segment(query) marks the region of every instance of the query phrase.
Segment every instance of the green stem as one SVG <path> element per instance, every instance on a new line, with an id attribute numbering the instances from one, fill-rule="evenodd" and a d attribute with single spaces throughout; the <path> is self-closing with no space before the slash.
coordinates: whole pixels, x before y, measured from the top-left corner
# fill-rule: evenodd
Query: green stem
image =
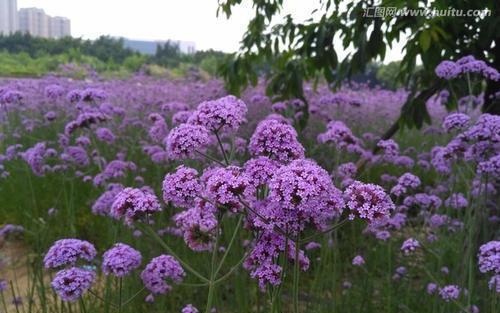
<path id="1" fill-rule="evenodd" d="M 317 236 L 325 234 L 335 230 L 346 224 L 349 220 L 347 218 L 343 220 L 334 225 L 327 229 L 305 238 L 301 240 L 300 239 L 300 243 L 304 243 L 309 241 Z"/>
<path id="2" fill-rule="evenodd" d="M 222 153 L 225 161 L 226 165 L 229 165 L 229 161 L 228 159 L 225 151 L 221 140 L 219 135 L 217 131 L 214 132 L 216 137 Z"/>
<path id="3" fill-rule="evenodd" d="M 234 243 L 243 220 L 243 215 L 240 215 L 237 224 L 230 241 L 226 250 L 215 272 L 214 277 L 218 277 L 217 276 L 221 269 Z"/>
<path id="4" fill-rule="evenodd" d="M 122 303 L 123 305 L 122 301 L 123 281 L 121 276 L 119 279 L 119 303 L 118 312 L 121 313 L 122 311 Z"/>
<path id="5" fill-rule="evenodd" d="M 195 150 L 195 152 L 208 159 L 224 167 L 226 166 L 226 165 L 213 157 L 197 150 Z"/>
<path id="6" fill-rule="evenodd" d="M 210 313 L 212 307 L 214 291 L 215 291 L 215 264 L 217 260 L 217 255 L 220 236 L 220 221 L 219 223 L 217 229 L 215 242 L 212 253 L 211 265 L 211 269 L 210 280 L 208 284 L 209 287 L 208 292 L 205 312 Z M 222 221 L 221 217 L 217 220 Z"/>
<path id="7" fill-rule="evenodd" d="M 170 246 L 164 242 L 158 234 L 149 226 L 147 226 L 146 229 L 150 234 L 162 247 L 182 264 L 184 268 L 190 272 L 204 282 L 209 282 L 209 280 L 194 269 L 187 263 L 177 256 L 177 255 Z"/>
<path id="8" fill-rule="evenodd" d="M 293 299 L 294 313 L 299 313 L 299 280 L 300 270 L 299 257 L 300 241 L 298 238 L 295 242 L 295 253 L 294 266 L 293 287 Z"/>
<path id="9" fill-rule="evenodd" d="M 145 287 L 143 287 L 138 291 L 131 297 L 123 303 L 123 306 L 127 305 L 129 303 L 135 298 L 144 290 L 145 290 Z"/>

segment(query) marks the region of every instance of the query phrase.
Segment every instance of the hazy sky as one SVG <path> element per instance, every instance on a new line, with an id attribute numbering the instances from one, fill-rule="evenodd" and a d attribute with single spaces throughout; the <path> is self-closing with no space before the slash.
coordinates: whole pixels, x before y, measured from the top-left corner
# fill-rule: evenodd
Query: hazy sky
<path id="1" fill-rule="evenodd" d="M 18 7 L 36 7 L 43 8 L 48 15 L 55 16 L 64 16 L 70 18 L 73 36 L 93 39 L 101 35 L 121 36 L 133 39 L 154 40 L 174 39 L 195 42 L 198 50 L 202 50 L 211 48 L 228 52 L 232 52 L 238 49 L 240 40 L 253 13 L 250 0 L 243 1 L 243 4 L 235 9 L 232 17 L 228 20 L 223 16 L 216 17 L 217 0 L 70 0 L 18 0 Z M 311 11 L 316 5 L 318 1 L 310 0 L 286 0 L 283 14 L 289 13 L 299 20 L 303 20 L 309 17 Z M 401 59 L 400 45 L 388 54 L 386 61 Z"/>

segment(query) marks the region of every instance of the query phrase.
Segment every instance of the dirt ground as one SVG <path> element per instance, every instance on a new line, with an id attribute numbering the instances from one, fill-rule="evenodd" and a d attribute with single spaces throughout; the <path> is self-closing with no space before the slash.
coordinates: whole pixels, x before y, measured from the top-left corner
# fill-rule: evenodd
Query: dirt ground
<path id="1" fill-rule="evenodd" d="M 29 291 L 29 279 L 27 263 L 28 262 L 29 252 L 26 246 L 20 241 L 2 241 L 0 238 L 0 280 L 5 280 L 7 283 L 7 288 L 3 292 L 3 297 L 7 306 L 7 313 L 16 312 L 14 297 L 21 297 L 21 301 L 26 298 Z M 2 303 L 0 306 L 0 312 L 4 312 L 4 307 Z M 13 285 L 15 295 L 13 294 L 11 284 Z"/>

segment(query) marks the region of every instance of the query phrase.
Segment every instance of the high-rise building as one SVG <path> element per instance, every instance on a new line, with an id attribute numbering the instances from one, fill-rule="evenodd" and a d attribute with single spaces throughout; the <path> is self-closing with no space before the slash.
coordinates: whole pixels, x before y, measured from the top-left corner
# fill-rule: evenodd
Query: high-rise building
<path id="1" fill-rule="evenodd" d="M 67 36 L 71 36 L 71 30 L 70 21 L 68 18 L 62 17 L 51 17 L 50 20 L 49 34 L 51 38 L 62 38 Z"/>
<path id="2" fill-rule="evenodd" d="M 32 36 L 49 38 L 49 26 L 50 16 L 46 15 L 43 9 L 35 8 L 21 8 L 19 11 L 19 28 L 21 32 L 31 34 Z"/>
<path id="3" fill-rule="evenodd" d="M 32 36 L 49 38 L 61 38 L 67 36 L 71 36 L 70 21 L 69 19 L 62 17 L 51 17 L 45 13 L 43 9 L 35 8 L 23 8 L 19 10 L 19 30 L 22 32 L 31 34 Z"/>
<path id="4" fill-rule="evenodd" d="M 17 0 L 0 0 L 0 33 L 6 34 L 15 33 L 18 29 L 18 23 L 17 4 Z"/>

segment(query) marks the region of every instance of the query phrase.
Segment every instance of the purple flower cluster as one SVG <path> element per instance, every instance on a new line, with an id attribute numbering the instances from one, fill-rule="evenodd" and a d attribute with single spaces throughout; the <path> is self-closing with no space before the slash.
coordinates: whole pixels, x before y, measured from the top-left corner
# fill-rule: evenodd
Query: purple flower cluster
<path id="1" fill-rule="evenodd" d="M 110 214 L 111 208 L 116 196 L 125 188 L 120 184 L 110 184 L 107 190 L 100 195 L 96 200 L 92 206 L 92 212 L 97 215 L 103 215 L 105 216 Z"/>
<path id="2" fill-rule="evenodd" d="M 171 131 L 164 141 L 169 157 L 173 159 L 193 158 L 196 151 L 204 152 L 206 146 L 210 143 L 209 132 L 205 127 L 197 125 L 182 124 L 171 130 Z"/>
<path id="3" fill-rule="evenodd" d="M 261 121 L 258 125 L 250 140 L 249 147 L 250 153 L 254 156 L 265 156 L 283 163 L 286 163 L 296 159 L 304 158 L 304 149 L 297 138 L 297 133 L 293 127 L 285 123 L 273 119 Z"/>
<path id="4" fill-rule="evenodd" d="M 247 161 L 244 165 L 244 172 L 249 178 L 254 187 L 262 186 L 268 184 L 271 179 L 280 166 L 278 162 L 263 156 L 254 158 Z"/>
<path id="5" fill-rule="evenodd" d="M 195 251 L 206 251 L 211 250 L 214 239 L 215 239 L 218 223 L 215 213 L 216 213 L 216 208 L 210 203 L 201 199 L 197 199 L 194 207 L 177 214 L 173 217 L 176 225 L 180 230 L 188 247 Z"/>
<path id="6" fill-rule="evenodd" d="M 461 291 L 460 287 L 456 285 L 448 285 L 441 288 L 439 288 L 439 294 L 442 299 L 446 302 L 448 302 L 456 300 L 459 298 Z"/>
<path id="7" fill-rule="evenodd" d="M 87 241 L 76 239 L 62 239 L 55 242 L 51 247 L 46 254 L 44 258 L 44 264 L 46 268 L 57 268 L 66 265 L 75 265 L 79 258 L 88 261 L 90 261 L 94 259 L 97 253 L 95 248 L 92 244 Z"/>
<path id="8" fill-rule="evenodd" d="M 443 121 L 442 127 L 446 132 L 450 132 L 454 130 L 461 130 L 465 128 L 469 122 L 471 117 L 467 115 L 462 113 L 452 113 L 445 117 Z"/>
<path id="9" fill-rule="evenodd" d="M 166 202 L 172 202 L 173 205 L 180 207 L 187 207 L 193 204 L 195 199 L 201 195 L 202 187 L 198 177 L 198 172 L 194 169 L 180 165 L 174 173 L 170 173 L 166 175 L 163 181 L 163 200 Z"/>
<path id="10" fill-rule="evenodd" d="M 22 158 L 26 161 L 31 168 L 33 173 L 38 176 L 43 176 L 45 172 L 45 166 L 44 168 L 46 153 L 46 142 L 39 142 L 32 147 L 28 149 L 22 154 Z"/>
<path id="11" fill-rule="evenodd" d="M 181 313 L 199 313 L 199 310 L 191 304 L 186 305 L 182 310 Z"/>
<path id="12" fill-rule="evenodd" d="M 260 287 L 263 291 L 268 283 L 274 286 L 281 284 L 281 274 L 283 269 L 277 262 L 279 255 L 287 250 L 289 255 L 285 256 L 291 261 L 296 262 L 295 257 L 295 245 L 292 240 L 287 240 L 284 236 L 271 232 L 265 232 L 258 240 L 244 263 L 244 267 L 250 271 L 250 276 L 258 280 Z M 309 268 L 309 259 L 305 256 L 304 252 L 300 249 L 298 262 L 300 267 L 303 272 Z"/>
<path id="13" fill-rule="evenodd" d="M 242 168 L 234 166 L 229 166 L 225 168 L 215 168 L 204 174 L 204 178 L 206 179 L 206 195 L 216 203 L 232 211 L 238 211 L 243 208 L 240 199 L 253 199 L 255 192 L 255 188 L 250 179 L 243 170 Z"/>
<path id="14" fill-rule="evenodd" d="M 123 277 L 129 274 L 140 266 L 142 259 L 140 252 L 125 244 L 121 243 L 116 243 L 113 247 L 105 252 L 103 256 L 102 267 L 103 272 L 107 275 L 113 275 L 117 277 Z"/>
<path id="15" fill-rule="evenodd" d="M 78 129 L 83 128 L 88 128 L 92 125 L 109 120 L 110 118 L 109 116 L 103 113 L 99 112 L 84 112 L 79 115 L 75 120 L 73 120 L 66 124 L 64 133 L 68 136 L 70 135 Z"/>
<path id="16" fill-rule="evenodd" d="M 406 240 L 402 243 L 401 250 L 402 251 L 404 255 L 408 256 L 419 248 L 420 248 L 420 244 L 417 240 L 413 238 L 410 238 Z"/>
<path id="17" fill-rule="evenodd" d="M 455 62 L 446 60 L 441 62 L 435 69 L 436 75 L 441 78 L 449 80 L 458 77 L 459 75 L 469 73 L 482 75 L 485 79 L 489 79 L 495 81 L 500 81 L 500 74 L 497 70 L 492 67 L 488 66 L 485 62 L 480 60 L 476 60 L 474 57 L 469 55 L 461 58 Z"/>
<path id="18" fill-rule="evenodd" d="M 479 249 L 478 260 L 479 270 L 483 273 L 492 272 L 496 274 L 500 274 L 500 241 L 491 241 L 482 245 Z"/>
<path id="19" fill-rule="evenodd" d="M 380 186 L 372 184 L 365 184 L 358 181 L 355 181 L 346 189 L 345 194 L 347 201 L 347 205 L 350 210 L 349 218 L 353 219 L 356 217 L 367 220 L 368 222 L 372 222 L 378 219 L 387 218 L 396 207 L 390 198 Z"/>
<path id="20" fill-rule="evenodd" d="M 165 294 L 173 288 L 165 281 L 168 279 L 174 283 L 178 284 L 181 283 L 185 275 L 185 272 L 177 260 L 173 257 L 169 255 L 160 255 L 160 256 L 153 258 L 142 272 L 141 277 L 145 287 L 153 294 Z"/>
<path id="21" fill-rule="evenodd" d="M 358 138 L 354 136 L 352 132 L 343 122 L 339 121 L 332 121 L 327 124 L 327 131 L 318 135 L 318 141 L 321 143 L 327 143 L 332 142 L 337 148 L 345 149 L 350 152 L 357 152 L 359 153 L 363 151 L 360 146 L 361 142 Z"/>
<path id="22" fill-rule="evenodd" d="M 67 301 L 73 302 L 79 299 L 83 294 L 83 293 L 89 289 L 95 280 L 96 277 L 95 272 L 88 270 L 82 269 L 75 267 L 70 268 L 62 270 L 57 273 L 52 281 L 51 285 L 55 292 L 60 296 L 62 300 Z"/>
<path id="23" fill-rule="evenodd" d="M 133 188 L 125 188 L 117 194 L 111 207 L 110 214 L 113 218 L 118 219 L 124 218 L 126 224 L 130 224 L 134 221 L 141 219 L 146 216 L 160 211 L 162 210 L 161 206 L 155 195 L 148 190 Z"/>
<path id="24" fill-rule="evenodd" d="M 236 131 L 245 120 L 245 116 L 247 112 L 247 106 L 243 101 L 231 95 L 212 101 L 207 101 L 200 103 L 195 111 L 189 116 L 188 123 L 190 124 L 203 126 L 210 130 L 215 132 L 229 130 Z"/>
<path id="25" fill-rule="evenodd" d="M 302 230 L 307 223 L 311 223 L 318 228 L 322 229 L 328 220 L 341 214 L 345 204 L 341 193 L 333 184 L 330 177 L 326 171 L 311 160 L 303 159 L 293 161 L 289 164 L 278 169 L 269 183 L 269 204 L 265 212 L 260 212 L 277 223 L 280 227 L 287 228 L 292 232 L 296 233 Z"/>
<path id="26" fill-rule="evenodd" d="M 467 207 L 468 205 L 468 201 L 464 196 L 462 193 L 453 193 L 446 199 L 444 203 L 446 207 L 454 208 L 455 209 L 462 209 Z"/>
<path id="27" fill-rule="evenodd" d="M 410 173 L 406 173 L 399 177 L 397 185 L 394 186 L 391 190 L 391 194 L 393 194 L 396 196 L 401 196 L 407 193 L 408 189 L 414 189 L 418 188 L 421 184 L 419 177 L 414 175 Z"/>

